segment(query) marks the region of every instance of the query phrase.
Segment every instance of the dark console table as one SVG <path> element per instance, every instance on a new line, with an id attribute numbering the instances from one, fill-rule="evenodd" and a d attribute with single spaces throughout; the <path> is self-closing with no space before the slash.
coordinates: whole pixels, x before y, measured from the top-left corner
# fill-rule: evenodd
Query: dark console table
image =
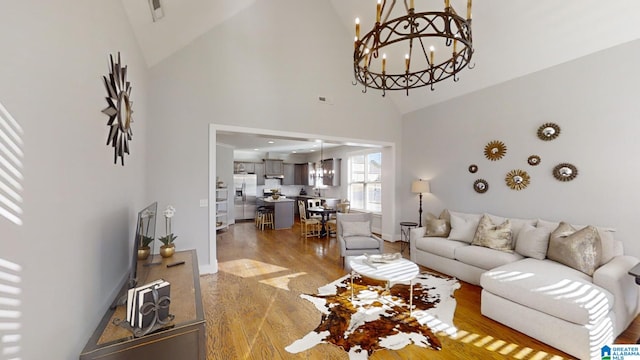
<path id="1" fill-rule="evenodd" d="M 90 359 L 113 360 L 172 360 L 179 359 L 206 360 L 206 347 L 205 322 L 200 288 L 197 256 L 195 250 L 177 252 L 171 258 L 163 259 L 159 255 L 155 255 L 154 262 L 161 262 L 161 265 L 144 266 L 138 263 L 138 276 L 142 274 L 143 282 L 148 282 L 158 279 L 164 279 L 171 284 L 171 298 L 170 311 L 175 317 L 170 327 L 151 334 L 136 338 L 128 330 L 113 323 L 113 319 L 125 319 L 126 304 L 107 311 L 98 327 L 80 355 L 80 360 Z M 183 260 L 184 264 L 169 268 L 165 265 Z"/>

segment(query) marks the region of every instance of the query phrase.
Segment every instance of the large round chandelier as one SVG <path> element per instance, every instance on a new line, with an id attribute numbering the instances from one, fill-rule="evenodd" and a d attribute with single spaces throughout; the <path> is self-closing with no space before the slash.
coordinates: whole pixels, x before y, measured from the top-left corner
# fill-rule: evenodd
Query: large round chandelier
<path id="1" fill-rule="evenodd" d="M 376 21 L 371 31 L 360 37 L 360 20 L 356 17 L 354 48 L 354 74 L 356 82 L 364 86 L 364 93 L 368 88 L 381 89 L 384 97 L 386 90 L 405 90 L 408 95 L 410 89 L 428 86 L 434 91 L 434 84 L 452 77 L 454 81 L 458 81 L 457 73 L 469 65 L 473 52 L 471 24 L 471 0 L 467 0 L 466 18 L 459 16 L 451 5 L 449 0 L 444 0 L 444 11 L 415 12 L 414 0 L 403 0 L 404 7 L 396 6 L 396 0 L 377 0 Z"/>

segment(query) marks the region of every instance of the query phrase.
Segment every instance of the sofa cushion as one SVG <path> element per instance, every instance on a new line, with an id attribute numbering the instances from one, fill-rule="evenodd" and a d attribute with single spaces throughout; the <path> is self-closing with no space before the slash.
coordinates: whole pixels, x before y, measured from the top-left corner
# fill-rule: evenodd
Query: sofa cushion
<path id="1" fill-rule="evenodd" d="M 570 225 L 562 221 L 559 226 L 550 234 L 549 246 L 547 254 L 548 258 L 564 264 L 591 276 L 600 263 L 601 253 L 601 241 L 596 227 L 588 226 L 578 231 Z"/>
<path id="2" fill-rule="evenodd" d="M 426 213 L 425 229 L 426 227 L 425 236 L 432 237 L 448 237 L 451 229 L 450 222 L 450 217 L 448 212 L 445 208 L 441 213 L 439 217 L 437 217 L 430 213 Z"/>
<path id="3" fill-rule="evenodd" d="M 440 256 L 451 259 L 455 259 L 455 250 L 460 247 L 466 247 L 470 246 L 466 243 L 458 241 L 450 240 L 438 237 L 422 237 L 415 240 L 417 249 L 431 253 Z"/>
<path id="4" fill-rule="evenodd" d="M 548 248 L 550 232 L 546 228 L 542 227 L 538 228 L 531 225 L 526 225 L 521 228 L 516 244 L 515 251 L 524 256 L 542 260 L 546 258 Z"/>
<path id="5" fill-rule="evenodd" d="M 370 225 L 370 221 L 341 221 L 342 229 L 342 234 L 344 237 L 361 236 L 368 236 L 371 234 Z"/>
<path id="6" fill-rule="evenodd" d="M 451 231 L 449 235 L 449 239 L 453 240 L 462 241 L 468 243 L 472 242 L 481 217 L 483 216 L 479 214 L 471 214 L 449 211 L 450 216 L 451 220 Z"/>
<path id="7" fill-rule="evenodd" d="M 459 247 L 455 248 L 455 259 L 464 263 L 470 265 L 483 269 L 488 270 L 495 268 L 499 266 L 523 259 L 523 256 L 516 253 L 511 253 L 479 246 L 471 245 L 469 246 Z"/>
<path id="8" fill-rule="evenodd" d="M 369 236 L 350 236 L 344 238 L 346 250 L 361 249 L 379 249 L 380 245 L 379 241 Z"/>
<path id="9" fill-rule="evenodd" d="M 551 260 L 542 260 L 527 258 L 522 260 L 510 263 L 493 269 L 482 274 L 480 282 L 483 289 L 501 297 L 561 319 L 582 325 L 597 323 L 600 319 L 608 314 L 613 307 L 614 297 L 610 292 L 592 283 L 589 276 L 581 272 Z"/>
<path id="10" fill-rule="evenodd" d="M 486 247 L 497 250 L 509 252 L 513 252 L 513 247 L 514 249 L 512 238 L 511 225 L 509 219 L 507 219 L 499 225 L 495 225 L 488 215 L 486 214 L 482 216 L 471 244 L 474 245 Z"/>
<path id="11" fill-rule="evenodd" d="M 613 228 L 596 226 L 601 239 L 601 247 L 602 251 L 601 256 L 601 264 L 604 264 L 608 262 L 614 257 L 623 255 L 623 249 L 622 242 L 614 238 L 615 229 Z M 551 232 L 557 228 L 560 222 L 556 222 L 538 219 L 537 223 L 537 227 L 543 227 L 547 229 Z M 583 229 L 587 225 L 576 225 L 572 224 L 571 226 L 578 230 Z"/>

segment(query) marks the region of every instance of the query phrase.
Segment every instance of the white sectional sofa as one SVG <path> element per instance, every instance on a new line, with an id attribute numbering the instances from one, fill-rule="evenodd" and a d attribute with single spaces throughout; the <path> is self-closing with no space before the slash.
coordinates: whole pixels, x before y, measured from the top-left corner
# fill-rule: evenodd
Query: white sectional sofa
<path id="1" fill-rule="evenodd" d="M 617 336 L 626 329 L 640 311 L 639 288 L 628 271 L 639 262 L 637 258 L 623 254 L 622 242 L 613 238 L 614 229 L 577 226 L 535 219 L 512 219 L 486 214 L 471 214 L 444 210 L 439 219 L 428 214 L 424 227 L 412 229 L 410 233 L 410 248 L 412 261 L 429 268 L 482 287 L 481 312 L 486 316 L 581 359 L 600 358 L 600 347 L 612 344 Z M 493 242 L 495 237 L 506 239 L 506 233 L 510 233 L 511 242 Z M 481 240 L 489 231 L 489 245 Z"/>

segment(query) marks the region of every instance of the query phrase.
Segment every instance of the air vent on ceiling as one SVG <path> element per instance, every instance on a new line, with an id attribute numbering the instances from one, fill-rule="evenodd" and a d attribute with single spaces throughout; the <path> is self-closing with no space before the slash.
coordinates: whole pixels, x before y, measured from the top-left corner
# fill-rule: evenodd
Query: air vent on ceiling
<path id="1" fill-rule="evenodd" d="M 159 0 L 149 0 L 149 3 L 152 16 L 154 22 L 158 21 L 164 17 L 164 13 L 161 5 L 161 1 Z"/>

